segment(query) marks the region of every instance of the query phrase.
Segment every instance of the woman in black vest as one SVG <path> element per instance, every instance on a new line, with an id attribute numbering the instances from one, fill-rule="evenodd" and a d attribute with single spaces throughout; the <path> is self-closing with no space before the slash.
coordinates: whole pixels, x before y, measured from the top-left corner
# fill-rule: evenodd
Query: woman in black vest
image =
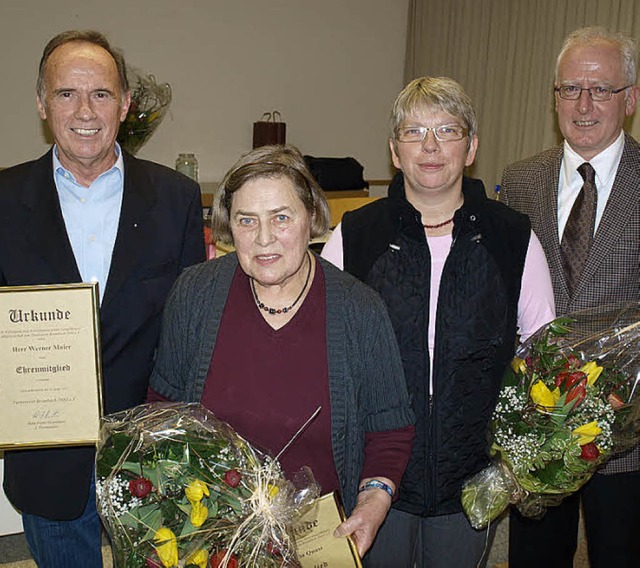
<path id="1" fill-rule="evenodd" d="M 462 482 L 488 464 L 487 429 L 504 371 L 513 354 L 518 333 L 523 339 L 554 317 L 552 286 L 544 254 L 527 218 L 486 197 L 482 181 L 463 177 L 464 168 L 473 164 L 478 145 L 476 116 L 470 100 L 459 84 L 450 79 L 425 77 L 412 81 L 399 95 L 392 110 L 390 148 L 394 165 L 400 170 L 389 187 L 388 197 L 346 214 L 323 251 L 324 256 L 379 291 L 387 305 L 402 354 L 408 388 L 417 420 L 415 445 L 396 500 L 367 558 L 367 566 L 476 567 L 481 560 L 489 542 L 486 532 L 473 530 L 463 513 L 460 498 Z"/>

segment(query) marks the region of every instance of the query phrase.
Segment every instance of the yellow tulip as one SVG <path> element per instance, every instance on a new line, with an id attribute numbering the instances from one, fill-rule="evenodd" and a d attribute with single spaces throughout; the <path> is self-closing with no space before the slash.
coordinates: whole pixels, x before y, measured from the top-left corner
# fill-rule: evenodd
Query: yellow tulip
<path id="1" fill-rule="evenodd" d="M 512 368 L 514 372 L 524 374 L 527 372 L 527 367 L 526 363 L 524 359 L 517 357 L 512 358 L 511 367 Z"/>
<path id="2" fill-rule="evenodd" d="M 185 490 L 185 494 L 188 500 L 192 503 L 201 501 L 204 495 L 209 496 L 210 494 L 208 487 L 205 483 L 198 479 L 194 479 L 196 480 L 191 481 Z"/>
<path id="3" fill-rule="evenodd" d="M 602 429 L 597 425 L 597 421 L 592 421 L 573 430 L 572 434 L 578 437 L 578 444 L 582 446 L 591 442 L 601 433 Z"/>
<path id="4" fill-rule="evenodd" d="M 208 508 L 198 501 L 199 502 L 193 502 L 190 517 L 191 522 L 194 527 L 200 527 L 208 517 Z"/>
<path id="5" fill-rule="evenodd" d="M 530 394 L 533 401 L 538 407 L 544 407 L 545 410 L 552 410 L 558 401 L 559 393 L 556 388 L 552 393 L 543 381 L 539 380 L 531 387 L 531 392 Z"/>
<path id="6" fill-rule="evenodd" d="M 178 566 L 178 547 L 176 538 L 174 533 L 168 528 L 159 528 L 154 535 L 154 541 L 159 544 L 155 547 L 157 554 L 165 568 L 172 568 Z"/>
<path id="7" fill-rule="evenodd" d="M 583 365 L 580 370 L 587 375 L 587 385 L 593 385 L 601 374 L 603 367 L 598 365 L 593 361 L 592 361 Z"/>
<path id="8" fill-rule="evenodd" d="M 208 555 L 207 551 L 203 549 L 199 549 L 187 558 L 186 565 L 192 564 L 196 565 L 200 568 L 207 568 Z"/>
<path id="9" fill-rule="evenodd" d="M 278 486 L 273 484 L 269 484 L 268 487 L 268 495 L 270 499 L 273 499 L 277 495 L 279 491 L 279 487 Z"/>

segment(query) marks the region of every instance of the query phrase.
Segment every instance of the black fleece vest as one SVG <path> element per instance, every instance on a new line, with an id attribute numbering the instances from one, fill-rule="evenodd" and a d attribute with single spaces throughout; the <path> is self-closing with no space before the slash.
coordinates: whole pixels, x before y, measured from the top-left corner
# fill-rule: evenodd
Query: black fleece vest
<path id="1" fill-rule="evenodd" d="M 414 446 L 395 507 L 422 516 L 449 514 L 461 511 L 460 494 L 462 482 L 488 464 L 487 428 L 497 397 L 503 373 L 513 354 L 516 338 L 518 300 L 531 227 L 527 217 L 487 198 L 481 181 L 463 178 L 464 205 L 455 213 L 452 246 L 445 264 L 439 291 L 434 358 L 433 397 L 429 396 L 429 362 L 428 339 L 430 276 L 431 266 L 429 249 L 418 211 L 406 200 L 402 174 L 398 174 L 389 188 L 389 197 L 344 215 L 342 222 L 344 268 L 378 291 L 387 304 L 402 356 L 407 385 L 417 420 Z"/>

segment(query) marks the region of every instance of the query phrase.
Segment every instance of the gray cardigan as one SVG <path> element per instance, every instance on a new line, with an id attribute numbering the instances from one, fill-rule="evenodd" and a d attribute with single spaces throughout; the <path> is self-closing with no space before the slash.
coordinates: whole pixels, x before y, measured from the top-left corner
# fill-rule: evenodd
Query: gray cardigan
<path id="1" fill-rule="evenodd" d="M 326 336 L 328 361 L 333 455 L 346 509 L 350 513 L 355 505 L 364 459 L 365 433 L 395 429 L 413 424 L 414 418 L 409 402 L 399 352 L 385 306 L 375 292 L 356 279 L 316 256 L 325 274 L 326 292 Z M 161 337 L 150 385 L 158 394 L 175 401 L 200 402 L 215 345 L 223 311 L 238 262 L 236 255 L 232 254 L 188 268 L 176 282 L 166 303 Z"/>

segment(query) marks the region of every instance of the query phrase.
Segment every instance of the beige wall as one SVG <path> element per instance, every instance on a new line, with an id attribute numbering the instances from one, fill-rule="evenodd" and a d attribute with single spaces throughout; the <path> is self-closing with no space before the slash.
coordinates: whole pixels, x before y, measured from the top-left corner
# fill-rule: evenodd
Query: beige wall
<path id="1" fill-rule="evenodd" d="M 31 159 L 49 148 L 35 108 L 34 87 L 40 54 L 47 40 L 60 31 L 75 28 L 95 28 L 105 32 L 114 44 L 124 50 L 128 62 L 171 84 L 174 99 L 168 116 L 138 156 L 173 166 L 178 152 L 195 152 L 200 162 L 200 179 L 206 182 L 217 181 L 240 155 L 252 148 L 252 123 L 266 111 L 278 109 L 287 123 L 288 141 L 299 146 L 304 153 L 321 156 L 353 156 L 364 165 L 366 178 L 388 178 L 387 118 L 393 99 L 402 86 L 408 0 L 112 0 L 100 4 L 75 0 L 1 0 L 0 7 L 0 71 L 4 86 L 2 96 L 4 111 L 0 115 L 0 167 Z"/>

